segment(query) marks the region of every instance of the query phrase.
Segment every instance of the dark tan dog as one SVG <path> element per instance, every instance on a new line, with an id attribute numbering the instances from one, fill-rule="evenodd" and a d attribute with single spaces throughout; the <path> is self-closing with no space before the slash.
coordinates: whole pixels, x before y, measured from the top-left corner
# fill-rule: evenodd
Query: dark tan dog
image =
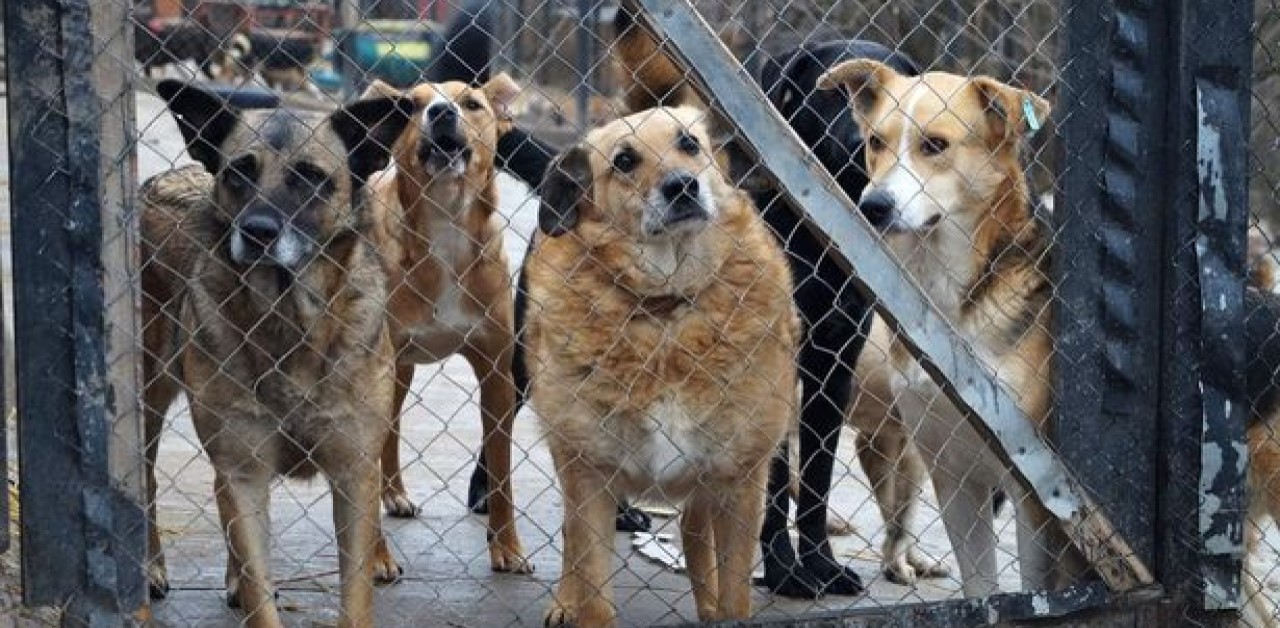
<path id="1" fill-rule="evenodd" d="M 506 110 L 520 89 L 506 74 L 499 74 L 477 89 L 460 82 L 419 85 L 406 94 L 422 112 L 395 143 L 394 165 L 376 176 L 371 185 L 377 198 L 372 237 L 383 259 L 390 290 L 388 313 L 397 359 L 394 420 L 382 453 L 384 507 L 391 516 L 411 517 L 418 511 L 406 494 L 399 461 L 399 418 L 417 364 L 429 364 L 459 353 L 469 362 L 479 382 L 485 453 L 491 480 L 489 535 L 491 566 L 496 571 L 531 572 L 533 566 L 526 560 L 516 531 L 510 469 L 511 436 L 516 408 L 516 390 L 511 371 L 514 344 L 513 295 L 499 214 L 494 154 L 498 139 L 512 124 Z M 393 87 L 376 82 L 365 95 L 400 95 Z"/>
<path id="2" fill-rule="evenodd" d="M 564 494 L 564 570 L 546 625 L 611 626 L 615 616 L 609 580 L 615 508 L 619 500 L 651 490 L 667 499 L 683 500 L 682 537 L 698 615 L 701 620 L 740 619 L 750 616 L 750 573 L 761 523 L 768 465 L 795 414 L 797 322 L 787 262 L 746 195 L 731 187 L 714 164 L 701 112 L 690 108 L 658 108 L 635 114 L 595 130 L 551 165 L 543 185 L 539 222 L 543 233 L 527 264 L 532 402 L 543 422 Z"/>
<path id="3" fill-rule="evenodd" d="M 390 147 L 413 113 L 408 99 L 381 99 L 357 103 L 327 116 L 286 110 L 238 112 L 208 92 L 176 82 L 163 82 L 158 89 L 177 118 L 191 154 L 206 170 L 184 169 L 159 175 L 143 187 L 144 377 L 151 501 L 154 522 L 154 459 L 164 414 L 180 389 L 188 393 L 195 428 L 215 470 L 215 495 L 229 550 L 226 578 L 229 604 L 245 609 L 250 626 L 280 626 L 269 574 L 269 484 L 275 476 L 307 477 L 323 472 L 332 488 L 341 580 L 341 626 L 372 626 L 374 580 L 394 580 L 400 570 L 385 548 L 378 516 L 379 479 L 376 460 L 388 433 L 394 389 L 394 353 L 384 311 L 387 295 L 383 272 L 367 237 L 371 221 L 363 181 L 388 162 Z M 162 592 L 166 584 L 153 524 L 153 587 Z"/>

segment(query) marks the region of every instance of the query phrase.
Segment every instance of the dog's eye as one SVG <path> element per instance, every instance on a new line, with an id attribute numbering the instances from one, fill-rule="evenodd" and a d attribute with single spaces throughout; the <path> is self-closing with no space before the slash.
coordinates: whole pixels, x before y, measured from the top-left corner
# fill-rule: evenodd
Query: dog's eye
<path id="1" fill-rule="evenodd" d="M 691 134 L 683 132 L 677 136 L 677 147 L 680 151 L 692 156 L 698 155 L 701 149 L 700 144 L 697 138 Z"/>
<path id="2" fill-rule="evenodd" d="M 616 155 L 613 160 L 613 165 L 619 172 L 626 173 L 632 172 L 639 164 L 639 156 L 632 150 L 628 148 L 623 150 Z"/>
<path id="3" fill-rule="evenodd" d="M 473 98 L 467 98 L 461 103 L 463 107 L 467 110 L 472 111 L 477 111 L 483 108 L 483 106 L 477 99 Z"/>
<path id="4" fill-rule="evenodd" d="M 318 166 L 305 162 L 292 165 L 289 181 L 291 185 L 300 190 L 315 191 L 323 189 L 329 179 L 328 174 Z"/>
<path id="5" fill-rule="evenodd" d="M 878 135 L 871 135 L 866 142 L 868 148 L 871 152 L 876 153 L 883 151 L 886 147 L 884 140 Z"/>
<path id="6" fill-rule="evenodd" d="M 926 137 L 921 144 L 921 153 L 927 156 L 936 156 L 946 151 L 950 145 L 948 141 L 942 138 L 936 137 Z"/>
<path id="7" fill-rule="evenodd" d="M 223 180 L 224 185 L 233 190 L 239 192 L 246 190 L 253 185 L 257 177 L 257 162 L 252 156 L 246 156 L 231 162 L 224 171 Z"/>

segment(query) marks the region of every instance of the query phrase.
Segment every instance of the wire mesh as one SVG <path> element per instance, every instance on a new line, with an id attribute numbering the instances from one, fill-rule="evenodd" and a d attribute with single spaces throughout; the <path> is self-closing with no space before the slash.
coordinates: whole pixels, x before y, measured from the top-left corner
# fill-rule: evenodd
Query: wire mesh
<path id="1" fill-rule="evenodd" d="M 1273 2 L 1259 2 L 1254 8 L 1253 72 L 1251 85 L 1250 168 L 1249 202 L 1251 210 L 1247 257 L 1248 281 L 1256 289 L 1273 295 L 1277 290 L 1276 259 L 1274 252 L 1277 200 L 1277 143 L 1280 139 L 1272 95 L 1280 84 L 1277 80 L 1280 61 L 1276 48 L 1277 27 L 1280 23 L 1280 7 Z M 1246 601 L 1243 623 L 1252 626 L 1276 626 L 1277 583 L 1275 567 L 1277 563 L 1274 497 L 1275 472 L 1273 450 L 1277 442 L 1269 403 L 1259 403 L 1247 434 L 1250 459 L 1248 488 L 1250 502 L 1245 540 L 1246 555 L 1242 594 Z M 1263 351 L 1258 351 L 1249 366 L 1250 371 L 1273 371 L 1275 366 Z"/>
<path id="2" fill-rule="evenodd" d="M 134 3 L 134 59 L 114 60 L 136 78 L 142 322 L 134 348 L 143 370 L 152 537 L 147 564 L 156 619 L 174 625 L 366 621 L 387 625 L 539 625 L 545 620 L 648 625 L 751 616 L 798 621 L 822 613 L 1061 587 L 1090 579 L 1086 564 L 1046 509 L 990 450 L 850 279 L 794 217 L 794 205 L 752 158 L 735 131 L 689 87 L 690 76 L 653 45 L 632 4 L 593 0 L 386 0 L 329 4 L 248 0 Z M 877 229 L 896 258 L 1046 435 L 1053 435 L 1056 283 L 1055 198 L 1063 171 L 1098 167 L 1058 152 L 1052 108 L 1063 54 L 1058 35 L 1071 10 L 1049 0 L 696 0 L 697 8 L 808 147 Z M 1274 3 L 1257 2 L 1250 275 L 1258 289 L 1274 290 L 1275 127 L 1269 120 Z M 1252 510 L 1245 600 L 1252 626 L 1274 625 L 1274 536 L 1257 499 Z M 1250 430 L 1252 495 L 1267 496 L 1268 422 Z M 641 112 L 655 103 L 693 108 Z"/>

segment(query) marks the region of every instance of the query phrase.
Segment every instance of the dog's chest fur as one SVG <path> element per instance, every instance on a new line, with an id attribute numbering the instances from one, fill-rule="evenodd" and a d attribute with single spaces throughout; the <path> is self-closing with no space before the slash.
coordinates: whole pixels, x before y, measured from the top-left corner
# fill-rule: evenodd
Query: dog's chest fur
<path id="1" fill-rule="evenodd" d="M 970 346 L 985 366 L 997 375 L 1035 421 L 1043 420 L 1048 401 L 1048 354 L 1051 350 L 1047 277 L 1038 257 L 1044 254 L 1042 234 L 1021 242 L 999 241 L 984 255 L 974 249 L 975 236 L 960 221 L 944 222 L 929 240 L 897 245 L 895 250 L 932 300 Z M 895 389 L 911 390 L 925 398 L 942 399 L 942 391 L 899 343 L 894 343 Z M 976 447 L 981 443 L 950 403 L 936 409 L 947 414 L 940 428 L 949 431 L 959 424 Z M 903 417 L 918 426 L 923 416 Z"/>
<path id="2" fill-rule="evenodd" d="M 396 231 L 395 259 L 388 260 L 392 267 L 392 292 L 390 306 L 396 343 L 401 349 L 401 358 L 421 363 L 439 360 L 461 350 L 467 342 L 497 323 L 484 304 L 498 291 L 510 289 L 505 257 L 501 247 L 501 232 L 494 213 L 482 211 L 471 197 L 464 197 L 465 209 L 436 205 L 428 198 L 419 199 L 400 219 L 406 224 L 391 227 Z"/>
<path id="3" fill-rule="evenodd" d="M 225 258 L 212 254 L 196 265 L 190 296 L 183 308 L 184 327 L 191 330 L 191 348 L 185 352 L 185 374 L 205 383 L 193 389 L 193 395 L 219 409 L 212 414 L 226 425 L 196 427 L 215 432 L 229 430 L 263 435 L 262 456 L 282 473 L 307 477 L 316 470 L 306 451 L 338 428 L 349 438 L 358 439 L 378 432 L 339 417 L 377 415 L 390 400 L 390 388 L 383 381 L 393 376 L 392 352 L 382 307 L 386 297 L 380 265 L 367 247 L 356 243 L 347 255 L 334 255 L 334 262 L 315 261 L 307 272 L 287 280 L 271 267 L 246 272 L 231 268 Z"/>
<path id="4" fill-rule="evenodd" d="M 681 498 L 709 482 L 731 481 L 770 455 L 785 430 L 793 406 L 795 341 L 798 332 L 785 265 L 779 252 L 761 260 L 740 252 L 702 271 L 714 276 L 696 295 L 638 298 L 611 278 L 620 272 L 581 263 L 585 252 L 547 240 L 530 265 L 530 336 L 535 369 L 533 400 L 547 428 L 553 450 L 583 461 L 610 476 L 612 488 L 628 495 L 657 488 L 665 498 Z M 762 228 L 743 244 L 749 248 L 773 244 Z M 634 249 L 626 248 L 624 268 L 633 268 Z M 595 259 L 607 267 L 608 251 L 596 251 Z"/>
<path id="5" fill-rule="evenodd" d="M 693 409 L 674 395 L 658 402 L 640 416 L 608 418 L 602 424 L 602 432 L 617 436 L 605 441 L 601 457 L 609 459 L 629 479 L 640 486 L 677 487 L 696 481 L 697 474 L 733 464 L 732 458 L 726 454 L 718 440 L 693 413 Z"/>

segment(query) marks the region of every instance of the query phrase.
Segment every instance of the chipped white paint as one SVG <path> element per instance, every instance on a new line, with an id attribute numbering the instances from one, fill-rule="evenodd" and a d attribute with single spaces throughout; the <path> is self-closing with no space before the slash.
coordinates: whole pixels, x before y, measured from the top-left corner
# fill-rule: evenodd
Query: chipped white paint
<path id="1" fill-rule="evenodd" d="M 1044 593 L 1036 593 L 1032 594 L 1030 601 L 1034 615 L 1048 615 L 1051 611 L 1051 606 L 1047 597 Z"/>
<path id="2" fill-rule="evenodd" d="M 1209 118 L 1203 90 L 1197 88 L 1197 110 L 1199 114 L 1199 122 L 1197 134 L 1197 154 L 1202 176 L 1201 185 L 1209 185 L 1213 194 L 1210 204 L 1200 203 L 1200 220 L 1210 219 L 1225 220 L 1228 212 L 1228 204 L 1226 199 L 1222 171 L 1220 167 L 1222 163 L 1221 148 L 1221 133 Z"/>

